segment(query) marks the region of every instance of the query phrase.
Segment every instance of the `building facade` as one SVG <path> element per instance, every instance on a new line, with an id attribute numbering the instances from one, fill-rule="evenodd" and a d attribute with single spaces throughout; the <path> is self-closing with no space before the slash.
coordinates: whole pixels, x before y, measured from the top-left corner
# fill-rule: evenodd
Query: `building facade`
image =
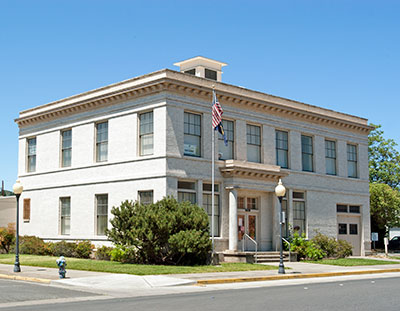
<path id="1" fill-rule="evenodd" d="M 213 87 L 223 110 L 223 123 L 228 141 L 227 147 L 221 136 L 216 136 L 215 164 L 215 246 L 217 251 L 253 250 L 255 246 L 249 237 L 256 241 L 258 250 L 276 250 L 279 243 L 279 203 L 273 191 L 280 177 L 288 191 L 282 203 L 285 214 L 284 234 L 288 235 L 290 230 L 296 230 L 311 237 L 318 231 L 334 237 L 351 241 L 354 255 L 364 254 L 370 252 L 370 232 L 368 158 L 368 134 L 371 129 L 365 119 L 250 90 L 221 82 L 221 70 L 226 64 L 202 57 L 197 57 L 177 64 L 181 72 L 165 69 L 21 112 L 17 121 L 19 128 L 19 177 L 25 189 L 20 199 L 30 215 L 21 215 L 21 234 L 35 235 L 47 240 L 72 240 L 89 239 L 98 244 L 106 243 L 105 228 L 110 225 L 111 209 L 127 199 L 150 203 L 172 194 L 179 200 L 188 200 L 203 207 L 211 218 L 211 139 L 214 132 L 211 126 L 211 104 Z"/>

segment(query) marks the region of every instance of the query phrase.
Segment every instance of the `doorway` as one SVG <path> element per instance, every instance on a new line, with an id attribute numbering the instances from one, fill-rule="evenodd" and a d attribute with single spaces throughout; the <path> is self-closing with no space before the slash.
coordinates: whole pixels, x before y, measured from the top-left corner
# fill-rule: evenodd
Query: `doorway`
<path id="1" fill-rule="evenodd" d="M 249 239 L 249 237 L 254 240 L 257 241 L 258 236 L 257 232 L 258 228 L 258 214 L 251 212 L 242 212 L 238 214 L 238 251 L 256 251 L 255 243 Z M 247 236 L 244 235 L 247 234 Z"/>

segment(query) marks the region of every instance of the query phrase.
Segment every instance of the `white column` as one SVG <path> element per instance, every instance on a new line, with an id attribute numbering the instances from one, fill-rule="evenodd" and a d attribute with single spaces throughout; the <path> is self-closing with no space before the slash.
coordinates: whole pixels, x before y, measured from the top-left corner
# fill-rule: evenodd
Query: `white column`
<path id="1" fill-rule="evenodd" d="M 237 212 L 237 193 L 236 189 L 232 188 L 227 188 L 228 191 L 229 189 L 229 250 L 232 251 L 237 251 L 238 247 L 238 225 L 237 221 L 238 217 Z"/>

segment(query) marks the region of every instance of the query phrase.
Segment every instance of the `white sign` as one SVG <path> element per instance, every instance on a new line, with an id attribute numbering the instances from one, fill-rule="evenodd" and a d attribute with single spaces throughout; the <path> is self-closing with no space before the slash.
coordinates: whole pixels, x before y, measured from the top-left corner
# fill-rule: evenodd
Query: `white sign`
<path id="1" fill-rule="evenodd" d="M 371 240 L 374 241 L 378 241 L 378 233 L 376 232 L 372 232 L 371 235 Z"/>
<path id="2" fill-rule="evenodd" d="M 188 144 L 184 144 L 184 154 L 189 155 L 195 155 L 199 154 L 197 152 L 197 146 L 195 145 Z"/>

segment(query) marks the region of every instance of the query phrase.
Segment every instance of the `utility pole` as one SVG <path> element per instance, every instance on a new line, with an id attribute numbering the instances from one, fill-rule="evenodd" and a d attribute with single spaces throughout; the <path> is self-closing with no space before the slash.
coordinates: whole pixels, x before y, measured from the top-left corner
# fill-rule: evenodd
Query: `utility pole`
<path id="1" fill-rule="evenodd" d="M 2 184 L 1 193 L 2 196 L 5 196 L 4 185 L 4 180 L 2 180 Z"/>

